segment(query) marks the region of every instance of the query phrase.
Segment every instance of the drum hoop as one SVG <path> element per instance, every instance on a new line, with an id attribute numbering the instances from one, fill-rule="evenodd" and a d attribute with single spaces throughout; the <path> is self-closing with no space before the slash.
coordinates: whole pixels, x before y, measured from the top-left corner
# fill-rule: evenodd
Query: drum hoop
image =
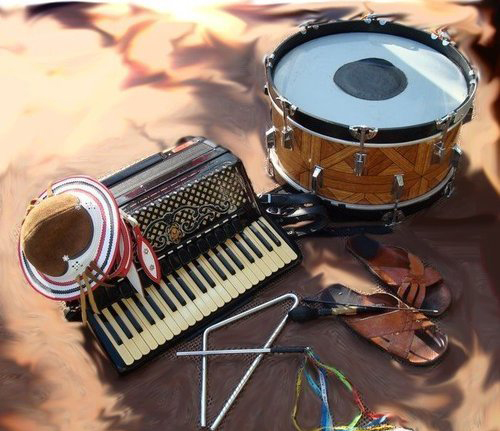
<path id="1" fill-rule="evenodd" d="M 398 202 L 398 207 L 402 208 L 425 201 L 441 191 L 452 178 L 456 169 L 452 167 L 444 179 L 433 188 L 424 194 L 408 200 Z M 380 210 L 390 210 L 394 208 L 394 204 L 376 204 L 372 205 L 368 204 L 352 204 L 334 200 L 321 195 L 317 194 L 318 197 L 332 205 L 344 207 L 348 209 L 371 211 Z M 270 160 L 274 168 L 281 177 L 291 186 L 297 190 L 306 193 L 311 193 L 311 191 L 301 185 L 289 175 L 280 163 L 277 154 L 272 148 L 269 154 Z"/>
<path id="2" fill-rule="evenodd" d="M 427 143 L 439 138 L 442 136 L 442 131 L 433 135 L 411 141 L 401 142 L 382 142 L 378 143 L 368 142 L 363 143 L 365 148 L 394 148 L 412 145 L 417 145 Z M 313 130 L 308 129 L 297 122 L 292 118 L 288 118 L 287 120 L 290 125 L 310 134 L 327 141 L 340 144 L 359 147 L 360 145 L 359 141 L 345 140 L 319 133 Z M 271 104 L 281 116 L 282 114 L 282 109 L 277 105 L 273 99 L 271 99 Z M 461 122 L 457 122 L 448 128 L 448 132 L 450 132 L 461 125 Z"/>
<path id="3" fill-rule="evenodd" d="M 433 39 L 429 32 L 390 22 L 382 23 L 378 20 L 372 20 L 368 22 L 364 20 L 356 20 L 320 24 L 304 32 L 296 32 L 281 42 L 265 63 L 267 85 L 270 99 L 277 105 L 282 97 L 275 86 L 273 78 L 273 67 L 278 64 L 282 57 L 294 48 L 307 42 L 325 36 L 342 33 L 357 32 L 379 33 L 402 37 L 419 42 L 439 52 L 454 63 L 461 71 L 468 85 L 468 95 L 459 107 L 449 113 L 454 117 L 451 126 L 459 123 L 465 118 L 472 106 L 477 88 L 477 76 L 471 64 L 465 56 L 450 43 L 445 46 L 440 38 Z M 442 120 L 437 118 L 435 121 L 397 128 L 380 128 L 370 143 L 385 144 L 418 141 L 441 135 L 442 131 L 438 126 L 437 121 Z M 289 118 L 308 130 L 343 141 L 352 142 L 353 137 L 349 130 L 349 126 L 359 126 L 358 124 L 348 125 L 320 118 L 302 110 L 298 107 L 294 107 L 293 115 Z M 378 127 L 374 124 L 366 124 L 370 127 Z"/>

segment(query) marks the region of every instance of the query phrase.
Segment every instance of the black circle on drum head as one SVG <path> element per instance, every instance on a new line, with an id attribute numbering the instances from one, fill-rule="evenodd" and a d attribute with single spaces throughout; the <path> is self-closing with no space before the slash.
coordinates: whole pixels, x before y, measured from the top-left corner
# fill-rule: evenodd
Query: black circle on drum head
<path id="1" fill-rule="evenodd" d="M 333 79 L 334 83 L 346 93 L 356 98 L 373 101 L 387 100 L 396 96 L 404 91 L 408 83 L 406 76 L 401 70 L 389 61 L 381 58 L 366 58 L 342 65 L 335 73 Z"/>

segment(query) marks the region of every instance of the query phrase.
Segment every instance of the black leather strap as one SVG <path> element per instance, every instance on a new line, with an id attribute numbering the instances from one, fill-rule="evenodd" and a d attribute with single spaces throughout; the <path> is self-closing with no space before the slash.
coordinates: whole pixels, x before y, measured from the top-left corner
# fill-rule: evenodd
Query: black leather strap
<path id="1" fill-rule="evenodd" d="M 307 236 L 324 236 L 328 237 L 343 236 L 349 236 L 362 233 L 383 234 L 392 232 L 391 228 L 383 224 L 357 225 L 348 226 L 344 224 L 340 226 L 331 225 L 333 221 L 327 208 L 323 202 L 318 196 L 308 193 L 267 193 L 259 196 L 259 200 L 261 205 L 269 216 L 277 223 L 284 228 L 287 233 L 291 236 L 297 238 Z"/>

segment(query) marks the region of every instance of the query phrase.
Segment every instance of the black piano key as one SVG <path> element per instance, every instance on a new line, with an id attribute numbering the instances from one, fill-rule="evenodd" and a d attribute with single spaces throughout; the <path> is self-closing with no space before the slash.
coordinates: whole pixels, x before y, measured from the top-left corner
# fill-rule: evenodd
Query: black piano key
<path id="1" fill-rule="evenodd" d="M 200 252 L 200 254 L 206 253 L 209 249 L 210 251 L 210 247 L 208 243 L 205 238 L 199 238 L 197 241 L 197 245 Z"/>
<path id="2" fill-rule="evenodd" d="M 170 264 L 174 270 L 179 269 L 182 265 L 182 264 L 176 252 L 174 252 L 167 255 Z"/>
<path id="3" fill-rule="evenodd" d="M 138 333 L 142 333 L 143 329 L 140 325 L 131 311 L 121 300 L 117 304 L 122 310 L 125 314 L 130 322 L 134 327 Z"/>
<path id="4" fill-rule="evenodd" d="M 165 316 L 161 310 L 156 303 L 153 297 L 146 291 L 145 292 L 144 296 L 147 301 L 153 310 L 161 320 L 165 319 Z"/>
<path id="5" fill-rule="evenodd" d="M 188 267 L 185 267 L 185 269 L 189 276 L 203 293 L 206 293 L 207 291 L 206 287 L 204 285 L 199 279 L 195 273 Z"/>
<path id="6" fill-rule="evenodd" d="M 153 283 L 154 288 L 157 290 L 161 297 L 172 311 L 174 312 L 177 311 L 177 308 L 170 298 L 158 284 Z"/>
<path id="7" fill-rule="evenodd" d="M 203 277 L 209 284 L 211 287 L 215 287 L 216 285 L 216 284 L 213 280 L 208 274 L 205 270 L 198 262 L 194 261 L 193 263 Z"/>
<path id="8" fill-rule="evenodd" d="M 139 271 L 138 274 L 139 274 L 139 278 L 141 282 L 142 287 L 145 288 L 151 285 L 152 283 L 151 279 L 148 277 L 144 271 Z"/>
<path id="9" fill-rule="evenodd" d="M 219 260 L 229 272 L 231 275 L 235 275 L 236 273 L 235 271 L 230 264 L 225 258 L 218 250 L 214 250 L 214 251 L 216 255 Z"/>
<path id="10" fill-rule="evenodd" d="M 132 339 L 133 337 L 132 333 L 130 331 L 125 323 L 113 307 L 109 307 L 108 310 L 111 314 L 120 328 L 121 328 L 123 332 L 128 339 Z"/>
<path id="11" fill-rule="evenodd" d="M 210 249 L 214 249 L 218 244 L 219 243 L 214 233 L 213 232 L 209 232 L 205 234 L 205 238 L 207 241 L 209 245 Z"/>
<path id="12" fill-rule="evenodd" d="M 90 314 L 89 317 L 89 324 L 97 337 L 99 339 L 103 342 L 104 346 L 112 361 L 120 372 L 127 367 L 120 355 L 108 339 L 107 335 L 102 327 L 97 322 L 94 315 Z M 116 339 L 115 337 L 115 343 L 119 344 Z"/>
<path id="13" fill-rule="evenodd" d="M 219 243 L 220 244 L 226 241 L 227 239 L 227 237 L 223 229 L 222 228 L 218 228 L 214 230 L 215 235 Z"/>
<path id="14" fill-rule="evenodd" d="M 138 296 L 133 296 L 131 299 L 133 300 L 135 304 L 139 309 L 146 319 L 151 325 L 154 325 L 156 322 L 142 303 L 137 297 Z"/>
<path id="15" fill-rule="evenodd" d="M 93 292 L 94 298 L 97 306 L 99 310 L 100 310 L 106 307 L 110 304 L 109 296 L 108 295 L 105 287 L 104 286 L 100 286 L 93 290 Z M 118 287 L 119 289 L 119 286 L 115 286 L 115 290 Z"/>
<path id="16" fill-rule="evenodd" d="M 254 253 L 259 259 L 263 257 L 262 253 L 260 251 L 253 243 L 249 237 L 243 232 L 239 233 L 246 243 Z"/>
<path id="17" fill-rule="evenodd" d="M 123 278 L 118 284 L 119 289 L 120 289 L 122 299 L 123 298 L 128 298 L 136 294 L 135 290 L 132 286 L 130 282 L 127 278 Z"/>
<path id="18" fill-rule="evenodd" d="M 190 261 L 192 261 L 198 257 L 200 253 L 200 252 L 194 243 L 191 243 L 187 245 L 187 249 L 190 256 Z"/>
<path id="19" fill-rule="evenodd" d="M 166 280 L 164 280 L 166 285 L 175 297 L 179 303 L 183 306 L 187 305 L 186 304 L 186 302 L 184 299 L 180 294 L 175 287 L 170 281 Z"/>
<path id="20" fill-rule="evenodd" d="M 106 292 L 108 296 L 109 299 L 109 303 L 113 303 L 118 301 L 122 297 L 122 293 L 121 291 L 117 286 L 113 286 L 113 287 L 106 288 Z M 128 279 L 123 279 L 127 281 L 128 283 Z"/>
<path id="21" fill-rule="evenodd" d="M 237 218 L 231 220 L 231 223 L 236 232 L 241 232 L 244 228 L 243 223 L 242 225 L 241 221 Z"/>
<path id="22" fill-rule="evenodd" d="M 115 341 L 118 345 L 122 345 L 124 343 L 116 332 L 111 324 L 104 315 L 102 312 L 99 316 L 102 322 Z"/>
<path id="23" fill-rule="evenodd" d="M 159 260 L 160 265 L 161 269 L 162 275 L 166 275 L 172 272 L 172 268 L 169 262 L 167 257 L 165 255 L 165 257 Z"/>
<path id="24" fill-rule="evenodd" d="M 261 228 L 267 235 L 278 247 L 281 246 L 281 242 L 277 236 L 267 227 L 267 225 L 260 220 L 257 220 L 257 222 Z"/>
<path id="25" fill-rule="evenodd" d="M 271 245 L 261 234 L 254 226 L 250 225 L 249 227 L 258 239 L 264 246 L 269 252 L 273 251 L 273 249 Z"/>
<path id="26" fill-rule="evenodd" d="M 231 238 L 236 234 L 236 230 L 234 229 L 233 225 L 228 222 L 226 223 L 224 223 L 223 228 L 226 234 L 227 238 Z"/>
<path id="27" fill-rule="evenodd" d="M 212 267 L 217 273 L 221 278 L 223 281 L 227 280 L 227 277 L 224 272 L 208 254 L 205 254 L 204 256 Z"/>
<path id="28" fill-rule="evenodd" d="M 172 275 L 173 275 L 175 279 L 182 289 L 186 294 L 189 298 L 189 299 L 193 301 L 197 298 L 178 274 L 174 272 Z"/>
<path id="29" fill-rule="evenodd" d="M 240 251 L 246 258 L 249 262 L 254 263 L 255 261 L 253 257 L 246 248 L 243 243 L 241 243 L 238 239 L 234 238 L 233 241 Z"/>
<path id="30" fill-rule="evenodd" d="M 191 261 L 191 259 L 188 250 L 184 248 L 179 248 L 181 249 L 176 250 L 176 252 L 182 264 L 185 265 Z"/>
<path id="31" fill-rule="evenodd" d="M 222 246 L 224 250 L 234 263 L 235 263 L 239 270 L 243 270 L 244 269 L 244 265 L 243 264 L 234 253 L 230 248 L 225 245 Z"/>

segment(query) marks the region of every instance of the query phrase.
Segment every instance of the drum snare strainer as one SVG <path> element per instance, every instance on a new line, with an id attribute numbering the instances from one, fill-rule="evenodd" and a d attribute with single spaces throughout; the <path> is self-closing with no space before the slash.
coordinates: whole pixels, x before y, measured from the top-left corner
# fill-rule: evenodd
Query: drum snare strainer
<path id="1" fill-rule="evenodd" d="M 280 176 L 297 190 L 314 192 L 334 205 L 355 210 L 392 210 L 420 204 L 439 193 L 450 190 L 461 153 L 457 140 L 460 126 L 470 118 L 477 82 L 476 74 L 467 60 L 449 40 L 423 31 L 370 17 L 368 19 L 308 25 L 284 41 L 265 61 L 267 83 L 266 92 L 270 97 L 273 127 L 267 131 L 266 137 L 271 165 Z"/>

